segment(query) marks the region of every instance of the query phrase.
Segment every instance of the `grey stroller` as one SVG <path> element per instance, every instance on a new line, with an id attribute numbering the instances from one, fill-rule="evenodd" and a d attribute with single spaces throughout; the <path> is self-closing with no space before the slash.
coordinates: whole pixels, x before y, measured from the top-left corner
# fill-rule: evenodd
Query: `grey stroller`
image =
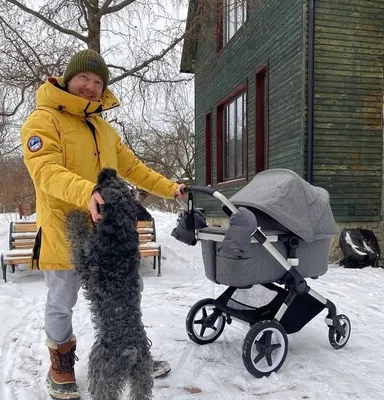
<path id="1" fill-rule="evenodd" d="M 242 359 L 246 369 L 255 377 L 263 377 L 279 370 L 286 359 L 288 348 L 287 334 L 296 333 L 324 309 L 329 310 L 325 320 L 329 330 L 329 342 L 336 350 L 344 347 L 350 338 L 351 325 L 347 316 L 337 313 L 335 304 L 310 288 L 305 278 L 315 279 L 327 272 L 330 240 L 337 230 L 330 206 L 328 191 L 309 184 L 292 171 L 283 169 L 272 169 L 257 174 L 251 182 L 233 196 L 230 200 L 213 188 L 193 186 L 185 188 L 189 194 L 188 206 L 179 201 L 186 209 L 185 218 L 194 216 L 193 195 L 199 193 L 212 196 L 221 201 L 223 210 L 230 218 L 229 228 L 222 228 L 193 226 L 196 219 L 190 218 L 189 230 L 195 230 L 201 245 L 206 277 L 213 282 L 229 286 L 219 297 L 202 299 L 192 306 L 186 318 L 187 334 L 192 341 L 200 345 L 211 343 L 220 337 L 226 325 L 239 320 L 251 326 L 243 343 Z M 231 220 L 243 207 L 251 212 L 257 221 L 256 230 L 249 235 L 249 246 L 242 252 L 223 251 L 231 226 Z M 255 285 L 260 285 L 276 293 L 268 304 L 258 307 L 242 303 L 233 298 L 236 290 L 250 288 Z M 240 236 L 241 229 L 234 232 Z"/>

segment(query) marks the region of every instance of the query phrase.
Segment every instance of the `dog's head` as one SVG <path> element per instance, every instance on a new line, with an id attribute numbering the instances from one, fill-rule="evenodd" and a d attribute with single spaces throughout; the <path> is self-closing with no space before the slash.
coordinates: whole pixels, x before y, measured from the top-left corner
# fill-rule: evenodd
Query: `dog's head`
<path id="1" fill-rule="evenodd" d="M 115 169 L 109 168 L 103 168 L 98 177 L 97 189 L 103 198 L 106 204 L 115 204 L 125 199 L 134 205 L 137 220 L 142 221 L 148 221 L 152 219 L 151 214 L 139 202 L 136 198 L 133 190 L 128 183 L 119 177 Z M 101 207 L 101 212 L 104 207 Z"/>

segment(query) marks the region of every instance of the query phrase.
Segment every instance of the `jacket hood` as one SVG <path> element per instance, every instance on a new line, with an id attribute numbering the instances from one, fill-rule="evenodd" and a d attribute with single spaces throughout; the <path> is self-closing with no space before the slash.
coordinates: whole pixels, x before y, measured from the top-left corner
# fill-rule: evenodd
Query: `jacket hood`
<path id="1" fill-rule="evenodd" d="M 99 102 L 89 101 L 83 98 L 71 94 L 65 90 L 65 86 L 62 77 L 51 77 L 36 91 L 36 101 L 37 107 L 42 106 L 56 109 L 60 111 L 66 111 L 72 114 L 89 117 L 100 113 L 107 110 L 111 109 L 120 105 L 120 103 L 114 95 L 108 88 L 103 92 L 101 100 Z"/>

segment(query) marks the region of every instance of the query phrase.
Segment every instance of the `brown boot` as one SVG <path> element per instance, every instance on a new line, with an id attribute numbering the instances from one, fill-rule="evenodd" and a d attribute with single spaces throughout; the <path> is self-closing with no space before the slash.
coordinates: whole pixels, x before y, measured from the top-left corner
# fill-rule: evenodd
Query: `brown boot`
<path id="1" fill-rule="evenodd" d="M 58 344 L 48 339 L 47 339 L 46 343 L 48 347 L 50 355 L 51 365 L 47 378 L 47 382 L 49 386 L 49 390 L 50 396 L 54 399 L 63 400 L 61 399 L 69 400 L 80 399 L 80 396 L 76 381 L 74 370 L 74 364 L 78 359 L 75 354 L 76 346 L 76 337 L 73 335 L 68 342 L 62 344 Z"/>

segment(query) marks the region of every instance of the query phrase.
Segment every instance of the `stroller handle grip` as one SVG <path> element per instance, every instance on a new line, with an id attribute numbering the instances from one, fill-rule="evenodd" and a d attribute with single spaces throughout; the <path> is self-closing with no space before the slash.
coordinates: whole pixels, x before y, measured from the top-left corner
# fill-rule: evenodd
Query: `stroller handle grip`
<path id="1" fill-rule="evenodd" d="M 187 186 L 181 191 L 184 193 L 190 193 L 198 192 L 206 194 L 212 196 L 216 191 L 217 190 L 211 187 L 206 187 L 198 186 L 190 185 L 192 186 Z"/>
<path id="2" fill-rule="evenodd" d="M 209 195 L 214 197 L 221 201 L 230 211 L 232 214 L 236 214 L 239 210 L 231 203 L 229 199 L 215 189 L 211 187 L 205 187 L 197 186 L 191 185 L 193 186 L 187 186 L 183 189 L 183 193 L 192 193 L 197 192 Z M 176 199 L 178 203 L 183 207 L 181 208 L 187 209 L 187 205 L 180 199 Z"/>

